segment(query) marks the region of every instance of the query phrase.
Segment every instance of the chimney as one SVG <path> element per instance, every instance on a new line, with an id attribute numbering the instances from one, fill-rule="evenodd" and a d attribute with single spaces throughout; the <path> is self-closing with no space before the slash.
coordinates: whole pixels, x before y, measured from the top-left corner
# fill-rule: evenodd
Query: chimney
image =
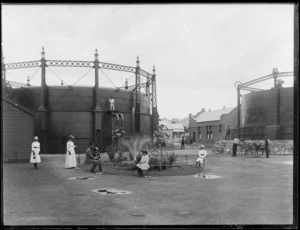
<path id="1" fill-rule="evenodd" d="M 203 112 L 205 112 L 205 108 L 202 108 L 201 110 L 201 114 Z"/>
<path id="2" fill-rule="evenodd" d="M 209 109 L 209 113 L 211 111 L 210 107 Z"/>
<path id="3" fill-rule="evenodd" d="M 223 106 L 223 110 L 227 107 Z"/>

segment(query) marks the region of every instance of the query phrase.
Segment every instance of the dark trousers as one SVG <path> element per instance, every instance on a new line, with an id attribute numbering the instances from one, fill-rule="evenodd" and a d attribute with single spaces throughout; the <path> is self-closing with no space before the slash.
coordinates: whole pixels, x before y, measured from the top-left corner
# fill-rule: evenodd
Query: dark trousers
<path id="1" fill-rule="evenodd" d="M 90 170 L 90 171 L 94 171 L 97 167 L 98 165 L 99 167 L 99 171 L 102 171 L 101 161 L 94 161 L 92 166 Z"/>
<path id="2" fill-rule="evenodd" d="M 181 144 L 181 149 L 185 149 L 185 145 L 183 144 Z"/>
<path id="3" fill-rule="evenodd" d="M 225 140 L 230 140 L 230 133 L 226 133 Z"/>
<path id="4" fill-rule="evenodd" d="M 266 158 L 269 158 L 269 148 L 266 148 L 265 150 L 266 154 Z"/>
<path id="5" fill-rule="evenodd" d="M 143 172 L 139 167 L 138 170 L 138 176 L 143 177 L 144 175 L 143 176 Z"/>
<path id="6" fill-rule="evenodd" d="M 233 157 L 236 157 L 237 153 L 237 144 L 233 144 Z"/>

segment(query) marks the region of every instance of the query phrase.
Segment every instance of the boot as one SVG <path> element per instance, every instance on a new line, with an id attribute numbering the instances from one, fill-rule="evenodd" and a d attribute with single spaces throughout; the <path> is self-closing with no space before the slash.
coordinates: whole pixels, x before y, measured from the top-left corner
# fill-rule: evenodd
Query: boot
<path id="1" fill-rule="evenodd" d="M 100 163 L 99 166 L 99 172 L 102 172 L 102 167 Z"/>
<path id="2" fill-rule="evenodd" d="M 98 166 L 94 164 L 93 165 L 90 170 L 91 172 L 95 173 L 95 168 Z"/>

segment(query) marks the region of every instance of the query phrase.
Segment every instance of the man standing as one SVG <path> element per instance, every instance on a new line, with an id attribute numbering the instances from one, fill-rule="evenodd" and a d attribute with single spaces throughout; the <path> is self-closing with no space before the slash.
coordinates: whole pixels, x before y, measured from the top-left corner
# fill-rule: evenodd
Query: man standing
<path id="1" fill-rule="evenodd" d="M 115 110 L 114 104 L 115 100 L 112 96 L 109 100 L 110 104 L 110 110 L 113 111 Z"/>
<path id="2" fill-rule="evenodd" d="M 98 165 L 99 165 L 99 169 L 100 173 L 102 170 L 101 163 L 102 162 L 97 160 L 97 157 L 94 156 L 94 153 L 95 149 L 94 151 L 95 146 L 93 142 L 91 142 L 89 147 L 86 151 L 86 155 L 85 164 L 93 164 L 90 170 L 91 172 L 95 173 L 95 170 Z"/>
<path id="3" fill-rule="evenodd" d="M 226 133 L 225 140 L 230 140 L 230 127 L 231 126 L 227 125 Z"/>
<path id="4" fill-rule="evenodd" d="M 269 158 L 269 145 L 270 141 L 268 137 L 266 137 L 265 140 L 265 146 L 266 158 Z"/>
<path id="5" fill-rule="evenodd" d="M 181 145 L 181 149 L 185 149 L 185 141 L 184 136 L 182 136 Z"/>
<path id="6" fill-rule="evenodd" d="M 233 141 L 233 157 L 236 157 L 237 153 L 237 147 L 239 143 L 239 139 L 237 137 L 236 135 Z"/>

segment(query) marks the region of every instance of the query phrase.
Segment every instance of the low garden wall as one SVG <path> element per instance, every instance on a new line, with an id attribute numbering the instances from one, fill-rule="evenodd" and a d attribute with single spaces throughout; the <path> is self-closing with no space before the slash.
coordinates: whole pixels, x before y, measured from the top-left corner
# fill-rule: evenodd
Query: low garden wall
<path id="1" fill-rule="evenodd" d="M 279 155 L 283 155 L 293 154 L 293 141 L 291 140 L 274 140 L 270 141 L 270 154 Z M 231 154 L 232 152 L 233 141 L 231 140 L 221 140 L 223 141 L 219 141 L 215 142 L 212 148 L 212 152 L 216 154 Z M 260 144 L 264 146 L 264 140 L 247 140 L 244 142 Z"/>

